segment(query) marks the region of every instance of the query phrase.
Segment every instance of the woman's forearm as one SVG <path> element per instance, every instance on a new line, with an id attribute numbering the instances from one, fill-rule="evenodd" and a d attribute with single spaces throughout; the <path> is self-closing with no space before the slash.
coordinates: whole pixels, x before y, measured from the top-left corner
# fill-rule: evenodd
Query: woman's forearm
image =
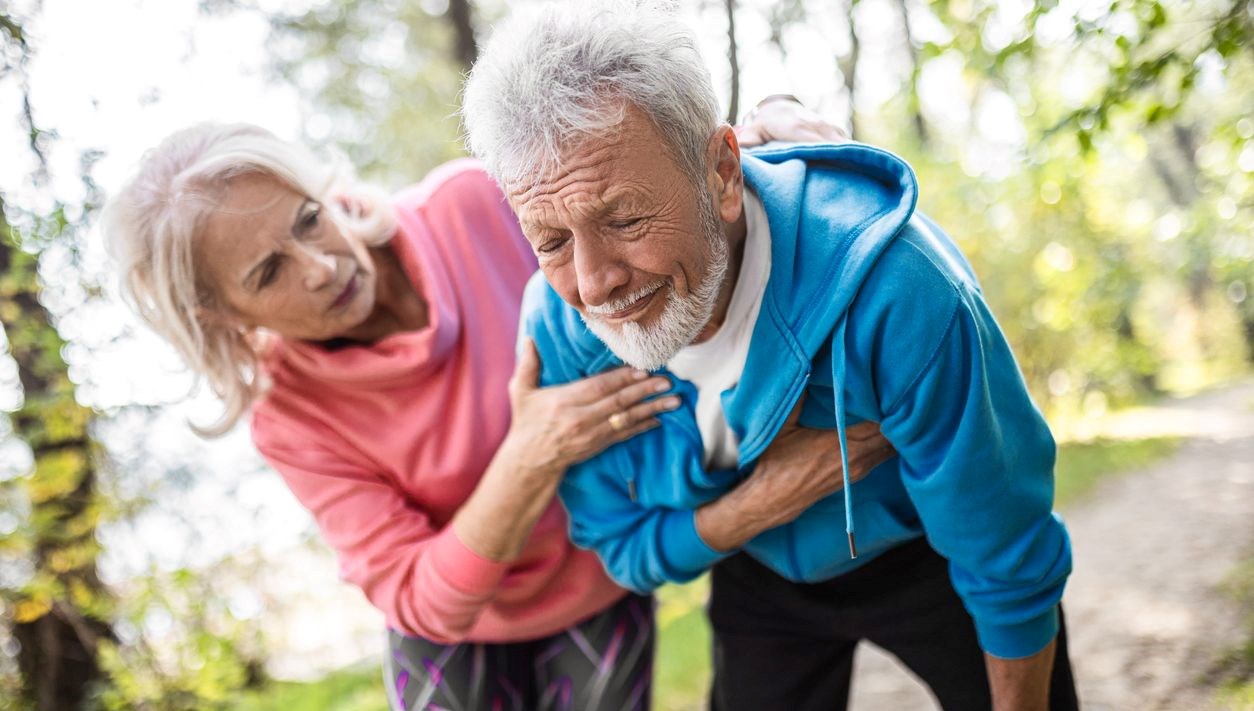
<path id="1" fill-rule="evenodd" d="M 522 459 L 513 455 L 508 443 L 499 448 L 475 490 L 454 516 L 451 524 L 457 537 L 474 552 L 490 560 L 509 563 L 520 555 L 536 523 L 550 505 L 563 472 L 549 469 L 535 469 L 524 465 Z"/>

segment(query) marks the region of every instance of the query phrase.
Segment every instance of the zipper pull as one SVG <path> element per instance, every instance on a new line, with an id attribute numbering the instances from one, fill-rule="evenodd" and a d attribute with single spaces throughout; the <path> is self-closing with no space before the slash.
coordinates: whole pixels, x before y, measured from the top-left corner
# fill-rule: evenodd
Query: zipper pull
<path id="1" fill-rule="evenodd" d="M 635 483 L 634 479 L 628 479 L 627 483 L 629 496 L 632 502 L 637 502 L 637 495 Z"/>

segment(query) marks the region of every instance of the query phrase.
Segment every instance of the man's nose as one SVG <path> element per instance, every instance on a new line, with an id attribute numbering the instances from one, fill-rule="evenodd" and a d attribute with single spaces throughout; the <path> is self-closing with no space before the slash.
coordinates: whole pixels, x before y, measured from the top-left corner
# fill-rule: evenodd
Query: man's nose
<path id="1" fill-rule="evenodd" d="M 335 280 L 336 272 L 336 261 L 334 256 L 317 249 L 308 247 L 304 247 L 298 250 L 298 257 L 301 263 L 305 287 L 312 292 L 324 287 Z"/>
<path id="2" fill-rule="evenodd" d="M 574 260 L 580 302 L 586 306 L 599 306 L 608 302 L 615 290 L 629 283 L 630 279 L 630 270 L 623 264 L 614 250 L 609 249 L 599 237 L 586 237 L 582 239 L 575 237 Z"/>

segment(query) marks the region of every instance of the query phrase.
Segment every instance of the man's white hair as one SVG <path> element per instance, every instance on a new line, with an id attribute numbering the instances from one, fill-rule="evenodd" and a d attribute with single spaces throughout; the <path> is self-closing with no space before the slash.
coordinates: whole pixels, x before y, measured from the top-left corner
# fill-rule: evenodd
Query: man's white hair
<path id="1" fill-rule="evenodd" d="M 228 181 L 244 174 L 267 173 L 298 192 L 325 205 L 326 213 L 350 236 L 372 246 L 387 242 L 395 231 L 395 217 L 384 194 L 359 184 L 346 161 L 320 159 L 303 146 L 282 141 L 266 130 L 252 125 L 204 123 L 174 133 L 145 155 L 136 174 L 107 204 L 102 218 L 108 249 L 119 271 L 124 299 L 151 328 L 173 345 L 198 378 L 205 378 L 226 407 L 221 419 L 207 427 L 193 427 L 201 435 L 220 435 L 237 422 L 264 389 L 257 350 L 263 339 L 211 315 L 220 310 L 213 285 L 204 283 L 193 260 L 194 243 L 209 214 L 219 209 Z M 349 215 L 333 198 L 350 194 L 364 209 Z"/>
<path id="2" fill-rule="evenodd" d="M 674 15 L 674 3 L 655 0 L 570 0 L 517 9 L 497 27 L 469 76 L 462 109 L 471 152 L 484 161 L 489 171 L 505 189 L 528 186 L 560 166 L 562 155 L 590 138 L 603 137 L 622 122 L 630 104 L 650 117 L 672 157 L 686 174 L 699 181 L 704 174 L 706 143 L 721 119 L 712 83 L 691 31 Z"/>

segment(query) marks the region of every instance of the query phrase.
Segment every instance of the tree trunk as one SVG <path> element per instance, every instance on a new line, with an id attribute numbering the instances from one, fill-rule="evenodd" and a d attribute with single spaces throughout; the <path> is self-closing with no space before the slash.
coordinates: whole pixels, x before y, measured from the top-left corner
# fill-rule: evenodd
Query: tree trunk
<path id="1" fill-rule="evenodd" d="M 474 23 L 474 9 L 472 0 L 449 0 L 445 17 L 450 23 L 454 31 L 454 58 L 462 67 L 464 72 L 469 72 L 477 58 L 477 47 Z"/>
<path id="2" fill-rule="evenodd" d="M 848 0 L 846 16 L 850 43 L 850 51 L 846 55 L 837 58 L 838 66 L 841 73 L 849 105 L 849 134 L 851 139 L 858 140 L 860 136 L 856 114 L 855 104 L 856 92 L 856 75 L 859 58 L 860 46 L 855 24 L 854 12 L 859 0 Z"/>
<path id="3" fill-rule="evenodd" d="M 1155 155 L 1154 164 L 1157 172 L 1168 186 L 1172 199 L 1183 209 L 1189 209 L 1203 196 L 1199 184 L 1203 174 L 1197 162 L 1198 140 L 1194 126 L 1172 121 L 1170 135 L 1178 154 L 1178 160 L 1172 162 L 1175 172 Z M 1190 299 L 1197 308 L 1205 309 L 1205 295 L 1213 288 L 1214 278 L 1211 272 L 1213 257 L 1209 235 L 1194 234 L 1189 243 L 1188 278 L 1186 283 Z M 1173 173 L 1179 178 L 1172 183 L 1165 178 Z"/>
<path id="4" fill-rule="evenodd" d="M 739 113 L 740 73 L 735 27 L 736 0 L 725 0 L 725 5 L 728 27 L 728 57 L 730 68 L 730 94 L 727 118 L 727 122 L 731 124 L 736 123 Z"/>
<path id="5" fill-rule="evenodd" d="M 908 97 L 909 110 L 911 114 L 917 137 L 921 146 L 926 147 L 929 141 L 929 131 L 921 107 L 918 90 L 921 67 L 918 49 L 913 37 L 910 15 L 907 5 L 906 0 L 895 0 L 903 30 L 903 38 L 911 70 Z"/>
<path id="6" fill-rule="evenodd" d="M 1165 188 L 1172 203 L 1181 208 L 1187 208 L 1193 200 L 1189 186 L 1188 188 L 1177 175 L 1171 161 L 1155 153 L 1151 153 L 1149 160 L 1156 175 Z"/>
<path id="7" fill-rule="evenodd" d="M 70 711 L 79 708 L 91 685 L 103 676 L 97 658 L 98 641 L 115 639 L 108 623 L 84 613 L 81 608 L 103 609 L 109 598 L 96 572 L 96 520 L 98 513 L 93 445 L 88 433 L 92 412 L 75 401 L 74 387 L 61 354 L 63 343 L 38 297 L 37 258 L 19 249 L 0 199 L 0 314 L 24 395 L 23 405 L 11 416 L 14 434 L 30 446 L 35 468 L 17 483 L 31 505 L 29 538 L 36 583 L 17 595 L 12 636 L 20 645 L 17 662 L 27 703 L 38 711 Z"/>

